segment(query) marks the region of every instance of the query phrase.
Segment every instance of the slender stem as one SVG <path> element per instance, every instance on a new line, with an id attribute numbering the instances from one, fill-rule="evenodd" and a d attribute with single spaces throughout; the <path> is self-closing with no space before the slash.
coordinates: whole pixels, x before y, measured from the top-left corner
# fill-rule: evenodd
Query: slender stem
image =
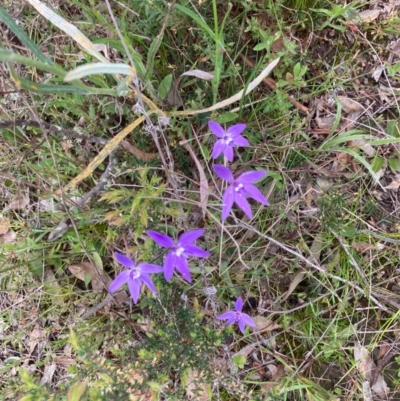
<path id="1" fill-rule="evenodd" d="M 221 56 L 220 51 L 220 37 L 218 25 L 217 1 L 218 0 L 213 0 L 212 3 L 213 8 L 214 26 L 215 49 L 215 57 L 214 61 L 215 65 L 214 74 L 214 78 L 212 82 L 213 92 L 213 103 L 214 105 L 217 101 L 218 89 L 220 77 L 220 60 L 219 60 Z"/>

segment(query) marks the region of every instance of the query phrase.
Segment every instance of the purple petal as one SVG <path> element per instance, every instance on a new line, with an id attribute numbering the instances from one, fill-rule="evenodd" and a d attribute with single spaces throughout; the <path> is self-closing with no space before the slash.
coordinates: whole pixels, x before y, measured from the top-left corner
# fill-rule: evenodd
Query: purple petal
<path id="1" fill-rule="evenodd" d="M 176 267 L 177 269 L 181 274 L 184 278 L 186 280 L 190 283 L 191 279 L 189 267 L 188 263 L 185 257 L 181 256 L 180 257 L 176 257 Z"/>
<path id="2" fill-rule="evenodd" d="M 137 303 L 139 298 L 141 285 L 142 282 L 140 278 L 136 278 L 138 279 L 133 279 L 128 281 L 128 285 L 130 293 L 135 304 Z"/>
<path id="3" fill-rule="evenodd" d="M 233 160 L 233 155 L 234 157 L 233 151 L 233 147 L 229 145 L 227 145 L 224 150 L 223 152 L 226 158 L 229 162 L 232 162 Z"/>
<path id="4" fill-rule="evenodd" d="M 147 263 L 140 263 L 137 267 L 138 270 L 142 273 L 148 274 L 149 273 L 159 273 L 164 271 L 164 268 L 161 266 L 153 264 Z"/>
<path id="5" fill-rule="evenodd" d="M 205 229 L 196 229 L 183 234 L 179 237 L 178 242 L 179 245 L 186 248 L 186 245 L 191 244 L 195 241 L 205 233 Z"/>
<path id="6" fill-rule="evenodd" d="M 245 331 L 246 326 L 244 321 L 240 319 L 238 322 L 239 328 L 240 330 L 244 335 Z"/>
<path id="7" fill-rule="evenodd" d="M 217 140 L 214 145 L 212 153 L 213 160 L 217 158 L 225 151 L 226 145 L 222 140 Z"/>
<path id="8" fill-rule="evenodd" d="M 125 271 L 120 272 L 112 282 L 109 286 L 108 289 L 109 292 L 114 292 L 120 288 L 123 285 L 127 283 L 129 279 L 129 274 L 132 273 L 128 270 L 123 270 Z"/>
<path id="9" fill-rule="evenodd" d="M 251 207 L 245 196 L 240 193 L 236 193 L 235 199 L 234 200 L 235 202 L 238 206 L 246 215 L 249 219 L 252 219 L 253 216 L 252 212 Z"/>
<path id="10" fill-rule="evenodd" d="M 217 316 L 216 315 L 216 319 L 221 320 L 228 320 L 232 321 L 233 318 L 233 322 L 229 324 L 232 324 L 234 321 L 236 316 L 236 312 L 232 311 L 229 311 Z"/>
<path id="11" fill-rule="evenodd" d="M 216 173 L 220 178 L 229 182 L 233 182 L 234 180 L 234 178 L 232 172 L 226 167 L 225 166 L 216 164 L 216 165 L 213 166 L 213 168 Z"/>
<path id="12" fill-rule="evenodd" d="M 252 184 L 245 184 L 244 187 L 244 189 L 248 196 L 249 196 L 258 202 L 267 206 L 269 205 L 269 202 L 268 201 L 260 191 L 259 189 Z"/>
<path id="13" fill-rule="evenodd" d="M 237 312 L 241 312 L 243 307 L 243 301 L 241 297 L 238 297 L 235 303 L 235 309 Z"/>
<path id="14" fill-rule="evenodd" d="M 176 262 L 176 254 L 172 251 L 167 254 L 164 261 L 164 276 L 167 282 L 168 281 L 172 278 L 172 277 L 174 273 Z"/>
<path id="15" fill-rule="evenodd" d="M 235 191 L 234 190 L 233 185 L 232 185 L 228 187 L 223 196 L 223 203 L 222 214 L 221 218 L 223 222 L 228 216 L 229 215 L 232 208 L 235 196 L 234 195 Z"/>
<path id="16" fill-rule="evenodd" d="M 191 256 L 199 257 L 203 258 L 207 258 L 211 256 L 212 255 L 208 252 L 195 245 L 191 244 L 192 245 L 186 245 L 185 248 L 185 253 L 186 253 Z"/>
<path id="17" fill-rule="evenodd" d="M 253 327 L 256 327 L 256 324 L 254 320 L 248 315 L 244 313 L 241 313 L 240 317 L 240 321 L 243 321 L 245 324 L 246 325 Z"/>
<path id="18" fill-rule="evenodd" d="M 142 280 L 149 289 L 155 294 L 157 294 L 157 291 L 152 280 L 149 275 L 145 274 L 141 274 L 141 278 Z"/>
<path id="19" fill-rule="evenodd" d="M 126 267 L 127 267 L 131 269 L 135 267 L 135 265 L 133 261 L 128 257 L 119 253 L 115 252 L 114 251 L 114 256 L 119 263 Z"/>
<path id="20" fill-rule="evenodd" d="M 246 128 L 246 124 L 235 124 L 227 129 L 227 133 L 232 134 L 230 135 L 234 138 L 241 134 L 245 129 Z"/>
<path id="21" fill-rule="evenodd" d="M 214 133 L 213 134 L 222 139 L 225 134 L 225 131 L 221 125 L 214 121 L 209 121 L 208 125 L 210 130 Z"/>
<path id="22" fill-rule="evenodd" d="M 234 138 L 232 143 L 236 146 L 249 146 L 249 144 L 248 140 L 244 137 L 240 135 Z"/>
<path id="23" fill-rule="evenodd" d="M 246 172 L 240 175 L 236 180 L 237 182 L 242 183 L 251 183 L 257 181 L 262 178 L 267 174 L 267 171 L 261 170 L 259 171 L 252 171 Z"/>
<path id="24" fill-rule="evenodd" d="M 147 234 L 150 238 L 151 238 L 159 245 L 163 247 L 170 248 L 175 246 L 175 244 L 172 238 L 171 238 L 167 235 L 157 232 L 149 230 L 148 229 Z"/>

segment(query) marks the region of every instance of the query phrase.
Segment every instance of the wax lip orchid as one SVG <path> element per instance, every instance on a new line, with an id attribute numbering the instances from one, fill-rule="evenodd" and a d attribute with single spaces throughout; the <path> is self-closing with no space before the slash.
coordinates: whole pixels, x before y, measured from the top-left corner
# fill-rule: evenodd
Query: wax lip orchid
<path id="1" fill-rule="evenodd" d="M 228 216 L 232 208 L 234 202 L 251 220 L 253 216 L 250 204 L 247 200 L 247 196 L 264 205 L 268 206 L 269 202 L 255 185 L 251 184 L 254 182 L 264 177 L 268 173 L 265 171 L 252 171 L 246 172 L 240 175 L 235 179 L 231 171 L 226 167 L 222 165 L 214 165 L 213 168 L 217 175 L 224 180 L 228 181 L 231 184 L 226 190 L 223 196 L 222 220 L 225 220 Z"/>
<path id="2" fill-rule="evenodd" d="M 247 139 L 240 134 L 245 130 L 247 124 L 237 124 L 230 127 L 226 130 L 219 124 L 213 121 L 209 121 L 208 125 L 213 134 L 219 138 L 214 145 L 213 149 L 212 156 L 215 159 L 223 153 L 228 161 L 231 162 L 233 161 L 233 146 L 249 146 L 249 143 Z"/>
<path id="3" fill-rule="evenodd" d="M 157 293 L 156 289 L 149 274 L 154 273 L 160 273 L 164 269 L 160 266 L 148 263 L 141 263 L 135 266 L 135 263 L 127 256 L 115 252 L 114 255 L 118 262 L 128 269 L 123 271 L 117 275 L 113 282 L 112 282 L 108 288 L 109 292 L 114 292 L 119 289 L 122 285 L 127 284 L 135 305 L 138 301 L 142 284 L 143 283 L 155 294 Z"/>
<path id="4" fill-rule="evenodd" d="M 252 318 L 247 314 L 242 312 L 243 305 L 243 301 L 241 297 L 238 297 L 235 303 L 235 309 L 224 313 L 215 317 L 219 320 L 226 320 L 226 323 L 229 325 L 237 323 L 241 332 L 244 334 L 246 326 L 256 327 L 256 324 Z"/>
<path id="5" fill-rule="evenodd" d="M 164 262 L 164 275 L 166 280 L 169 281 L 173 275 L 175 268 L 178 270 L 187 281 L 191 281 L 190 271 L 187 259 L 190 256 L 205 258 L 209 257 L 210 253 L 193 244 L 198 238 L 204 234 L 205 230 L 201 229 L 197 229 L 188 232 L 181 235 L 177 241 L 175 241 L 167 235 L 154 231 L 149 230 L 147 233 L 157 244 L 163 247 L 171 249 L 166 256 Z"/>

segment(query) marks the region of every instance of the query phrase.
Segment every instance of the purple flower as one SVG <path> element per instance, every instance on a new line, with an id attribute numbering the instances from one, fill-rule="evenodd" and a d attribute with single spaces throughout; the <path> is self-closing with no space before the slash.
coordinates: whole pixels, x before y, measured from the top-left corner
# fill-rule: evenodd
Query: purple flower
<path id="1" fill-rule="evenodd" d="M 249 203 L 246 198 L 249 197 L 267 206 L 270 205 L 268 201 L 260 191 L 251 183 L 262 178 L 266 175 L 267 171 L 251 171 L 241 174 L 238 178 L 234 179 L 232 172 L 226 167 L 222 165 L 213 165 L 214 169 L 218 176 L 231 184 L 224 193 L 223 198 L 222 220 L 225 220 L 228 216 L 234 203 L 252 220 L 252 211 Z"/>
<path id="2" fill-rule="evenodd" d="M 118 274 L 114 280 L 110 285 L 108 289 L 110 292 L 114 292 L 120 288 L 123 285 L 127 283 L 130 293 L 135 304 L 137 303 L 140 293 L 142 282 L 155 294 L 157 293 L 156 289 L 148 273 L 159 273 L 163 271 L 163 267 L 148 263 L 141 263 L 136 266 L 132 260 L 126 256 L 115 252 L 114 255 L 117 261 L 129 270 L 125 270 Z"/>
<path id="3" fill-rule="evenodd" d="M 222 314 L 216 317 L 219 320 L 227 320 L 226 324 L 230 325 L 236 323 L 238 323 L 241 332 L 244 333 L 246 326 L 256 327 L 256 324 L 252 318 L 248 315 L 242 312 L 243 305 L 243 301 L 240 296 L 235 303 L 235 311 L 229 311 Z"/>
<path id="4" fill-rule="evenodd" d="M 209 252 L 205 251 L 192 243 L 204 234 L 205 230 L 201 229 L 198 229 L 182 234 L 176 242 L 170 237 L 161 233 L 149 230 L 147 233 L 156 243 L 163 247 L 172 249 L 166 256 L 164 262 L 164 275 L 166 280 L 169 281 L 173 275 L 175 267 L 179 271 L 186 280 L 190 282 L 191 278 L 187 258 L 191 256 L 206 258 L 210 256 Z"/>
<path id="5" fill-rule="evenodd" d="M 214 145 L 213 149 L 212 156 L 215 160 L 222 152 L 230 163 L 233 161 L 233 146 L 249 146 L 248 140 L 241 135 L 242 131 L 246 128 L 246 124 L 237 124 L 230 127 L 226 130 L 223 129 L 221 125 L 213 121 L 209 121 L 208 125 L 210 130 L 219 138 Z"/>

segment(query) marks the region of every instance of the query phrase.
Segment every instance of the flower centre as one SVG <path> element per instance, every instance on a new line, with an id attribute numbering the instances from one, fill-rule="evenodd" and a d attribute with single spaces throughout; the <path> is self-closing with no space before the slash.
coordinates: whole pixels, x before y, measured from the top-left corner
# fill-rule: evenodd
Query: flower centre
<path id="1" fill-rule="evenodd" d="M 239 191 L 245 186 L 241 183 L 240 183 L 236 185 L 234 189 L 236 193 L 237 192 L 241 192 Z"/>
<path id="2" fill-rule="evenodd" d="M 235 318 L 234 318 L 236 323 L 240 320 L 241 312 L 236 312 L 235 314 Z"/>
<path id="3" fill-rule="evenodd" d="M 228 135 L 224 135 L 223 139 L 226 145 L 228 145 L 234 140 Z"/>
<path id="4" fill-rule="evenodd" d="M 140 277 L 140 271 L 136 269 L 132 269 L 130 273 L 130 278 L 131 280 L 136 279 Z"/>
<path id="5" fill-rule="evenodd" d="M 175 252 L 178 257 L 180 257 L 185 250 L 183 247 L 178 247 L 180 248 L 177 248 Z"/>

